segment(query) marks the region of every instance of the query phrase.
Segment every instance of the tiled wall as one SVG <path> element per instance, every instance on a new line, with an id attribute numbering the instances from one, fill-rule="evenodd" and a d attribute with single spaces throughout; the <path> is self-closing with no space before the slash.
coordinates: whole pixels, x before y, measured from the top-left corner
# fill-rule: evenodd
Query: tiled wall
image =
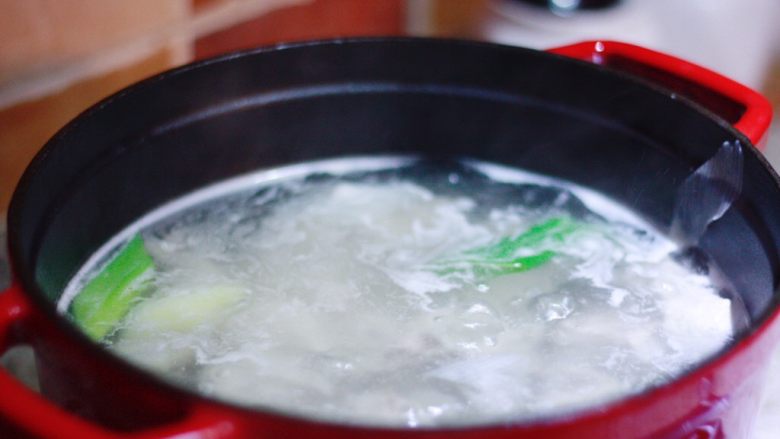
<path id="1" fill-rule="evenodd" d="M 353 35 L 399 34 L 403 29 L 405 0 L 118 0 L 106 1 L 84 0 L 0 0 L 0 142 L 0 214 L 6 210 L 18 178 L 36 152 L 61 126 L 98 100 L 140 79 L 191 60 L 233 50 L 280 41 Z"/>
<path id="2" fill-rule="evenodd" d="M 89 0 L 0 0 L 0 80 L 0 212 L 4 211 L 20 173 L 40 146 L 64 123 L 104 96 L 141 78 L 188 59 L 190 51 L 170 37 L 163 37 L 161 31 L 186 18 L 190 8 L 188 0 L 145 0 L 96 2 Z"/>

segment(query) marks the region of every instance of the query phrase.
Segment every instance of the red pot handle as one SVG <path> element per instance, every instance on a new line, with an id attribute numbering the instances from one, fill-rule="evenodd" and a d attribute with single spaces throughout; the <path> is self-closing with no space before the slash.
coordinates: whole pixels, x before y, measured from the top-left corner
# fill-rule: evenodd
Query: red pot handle
<path id="1" fill-rule="evenodd" d="M 640 77 L 662 86 L 681 96 L 688 98 L 726 120 L 747 137 L 754 146 L 761 148 L 765 146 L 766 134 L 772 118 L 772 107 L 768 100 L 759 93 L 745 86 L 712 71 L 678 58 L 634 45 L 611 41 L 588 41 L 567 46 L 549 49 L 549 52 L 602 65 Z"/>
<path id="2" fill-rule="evenodd" d="M 108 439 L 147 439 L 179 436 L 194 437 L 205 437 L 217 439 L 237 436 L 238 425 L 223 414 L 207 407 L 193 407 L 184 418 L 168 425 L 133 433 L 113 431 L 72 414 L 48 401 L 40 395 L 21 384 L 6 371 L 0 367 L 0 418 L 32 437 L 53 438 Z M 25 334 L 35 330 L 34 312 L 18 284 L 13 284 L 8 290 L 0 293 L 0 356 L 11 347 L 25 341 Z M 0 422 L 0 436 L 5 437 L 2 430 L 2 422 Z"/>

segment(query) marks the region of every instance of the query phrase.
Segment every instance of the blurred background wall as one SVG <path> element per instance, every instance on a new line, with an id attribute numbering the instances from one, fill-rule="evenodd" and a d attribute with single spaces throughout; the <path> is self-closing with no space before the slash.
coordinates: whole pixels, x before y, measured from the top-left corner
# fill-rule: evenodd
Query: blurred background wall
<path id="1" fill-rule="evenodd" d="M 775 24 L 780 16 L 780 1 L 772 0 L 318 0 L 0 0 L 0 203 L 0 214 L 6 210 L 15 184 L 32 157 L 51 135 L 70 119 L 105 96 L 150 75 L 181 64 L 233 50 L 286 41 L 354 35 L 402 35 L 450 36 L 494 41 L 543 49 L 585 39 L 606 38 L 623 40 L 670 52 L 714 69 L 758 89 L 780 103 L 780 39 Z M 768 155 L 780 164 L 780 146 L 769 145 Z"/>

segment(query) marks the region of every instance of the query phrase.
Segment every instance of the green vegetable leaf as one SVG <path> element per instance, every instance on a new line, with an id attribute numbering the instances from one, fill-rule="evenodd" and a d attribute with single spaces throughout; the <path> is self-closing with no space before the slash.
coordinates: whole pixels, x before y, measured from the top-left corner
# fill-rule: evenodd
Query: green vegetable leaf
<path id="1" fill-rule="evenodd" d="M 74 299 L 71 306 L 71 313 L 77 324 L 91 337 L 96 340 L 101 340 L 113 330 L 121 319 L 126 315 L 135 301 L 149 286 L 149 280 L 154 270 L 154 261 L 146 251 L 143 240 L 140 236 L 135 236 L 128 243 L 102 270 L 99 274 L 89 281 L 79 294 Z"/>
<path id="2" fill-rule="evenodd" d="M 567 217 L 555 217 L 533 226 L 523 233 L 514 238 L 505 238 L 495 244 L 465 251 L 465 253 L 471 255 L 476 255 L 491 259 L 504 259 L 510 257 L 520 249 L 538 246 L 548 240 L 562 241 L 579 227 L 578 223 Z"/>
<path id="3" fill-rule="evenodd" d="M 476 276 L 482 279 L 523 272 L 540 266 L 551 260 L 556 254 L 554 251 L 546 250 L 540 253 L 529 256 L 515 258 L 507 261 L 497 260 L 493 260 L 473 263 Z"/>
<path id="4" fill-rule="evenodd" d="M 513 238 L 505 238 L 494 244 L 464 251 L 460 257 L 449 259 L 435 263 L 437 273 L 441 275 L 447 275 L 468 270 L 472 270 L 476 277 L 481 280 L 504 275 L 523 272 L 543 265 L 552 259 L 557 253 L 547 248 L 549 244 L 562 243 L 567 237 L 580 228 L 581 224 L 568 217 L 555 217 L 533 226 L 523 233 Z M 539 252 L 530 255 L 516 256 L 518 252 L 528 253 L 529 250 Z"/>

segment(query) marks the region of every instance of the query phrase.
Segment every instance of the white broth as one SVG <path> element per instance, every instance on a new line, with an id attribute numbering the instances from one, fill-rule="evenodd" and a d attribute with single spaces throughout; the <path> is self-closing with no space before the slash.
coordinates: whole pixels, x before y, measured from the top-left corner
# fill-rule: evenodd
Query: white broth
<path id="1" fill-rule="evenodd" d="M 155 211 L 121 233 L 93 257 L 71 283 L 59 307 L 64 313 L 74 306 L 76 296 L 133 236 L 140 236 L 154 267 L 143 279 L 143 291 L 101 341 L 122 358 L 205 395 L 245 406 L 263 407 L 331 421 L 408 427 L 470 424 L 538 418 L 603 403 L 656 386 L 682 374 L 723 347 L 732 338 L 732 302 L 722 296 L 704 267 L 695 267 L 678 255 L 679 247 L 622 206 L 591 190 L 525 172 L 476 162 L 437 164 L 409 159 L 346 159 L 259 173 L 207 188 Z"/>

